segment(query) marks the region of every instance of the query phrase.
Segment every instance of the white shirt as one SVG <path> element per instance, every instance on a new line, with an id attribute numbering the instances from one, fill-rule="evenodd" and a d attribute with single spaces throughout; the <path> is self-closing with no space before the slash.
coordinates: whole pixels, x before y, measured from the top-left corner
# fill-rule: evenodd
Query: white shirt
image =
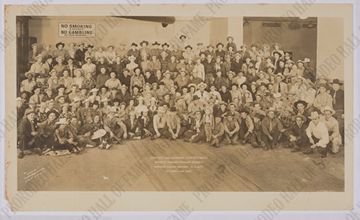
<path id="1" fill-rule="evenodd" d="M 326 146 L 329 142 L 329 135 L 327 127 L 324 122 L 321 121 L 320 120 L 316 126 L 312 120 L 309 124 L 308 128 L 306 129 L 306 133 L 309 138 L 310 138 L 313 136 L 320 140 L 316 143 L 315 144 L 320 147 L 325 148 Z"/>

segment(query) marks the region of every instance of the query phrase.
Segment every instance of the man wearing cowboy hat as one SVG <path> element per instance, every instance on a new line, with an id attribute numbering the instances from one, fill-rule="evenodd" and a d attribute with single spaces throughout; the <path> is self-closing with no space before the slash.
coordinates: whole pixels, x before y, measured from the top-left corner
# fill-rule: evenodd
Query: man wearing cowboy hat
<path id="1" fill-rule="evenodd" d="M 206 103 L 209 99 L 210 97 L 209 93 L 205 90 L 207 88 L 207 84 L 203 82 L 202 82 L 197 85 L 198 90 L 193 94 L 196 95 L 200 98 L 200 100 Z"/>
<path id="2" fill-rule="evenodd" d="M 58 42 L 56 45 L 56 49 L 53 51 L 53 55 L 55 58 L 60 56 L 64 57 L 68 57 L 69 56 L 67 50 L 64 49 L 65 45 L 66 44 L 62 42 Z"/>
<path id="3" fill-rule="evenodd" d="M 335 114 L 335 110 L 328 106 L 327 106 L 322 109 L 322 112 L 324 116 L 322 119 L 322 120 L 325 124 L 329 132 L 329 134 L 331 150 L 332 153 L 336 153 L 338 152 L 340 147 L 342 144 L 342 139 L 339 128 L 339 122 L 332 116 Z"/>
<path id="4" fill-rule="evenodd" d="M 54 134 L 56 127 L 56 119 L 58 118 L 59 114 L 56 110 L 51 110 L 47 112 L 47 117 L 46 121 L 45 121 L 40 124 L 39 125 L 39 136 L 41 141 L 41 145 L 40 145 L 43 149 L 52 147 L 54 143 Z"/>
<path id="5" fill-rule="evenodd" d="M 306 130 L 306 133 L 310 143 L 310 146 L 308 146 L 306 151 L 304 151 L 304 154 L 310 154 L 314 153 L 314 149 L 317 148 L 322 158 L 326 157 L 327 155 L 327 146 L 329 142 L 329 134 L 328 129 L 326 125 L 323 121 L 320 120 L 320 116 L 318 112 L 316 111 L 312 111 L 310 117 L 311 121 L 308 126 Z"/>
<path id="6" fill-rule="evenodd" d="M 265 144 L 264 149 L 265 150 L 272 149 L 277 146 L 278 143 L 281 137 L 281 135 L 284 131 L 283 125 L 279 119 L 275 117 L 275 109 L 271 108 L 269 108 L 267 112 L 267 116 L 262 120 L 261 124 L 263 136 L 262 139 Z"/>
<path id="7" fill-rule="evenodd" d="M 308 57 L 304 58 L 303 62 L 304 66 L 304 69 L 303 74 L 304 78 L 311 80 L 313 82 L 317 81 L 316 80 L 316 77 L 314 69 L 311 65 L 311 61 L 310 58 L 306 58 Z"/>
<path id="8" fill-rule="evenodd" d="M 342 114 L 344 111 L 344 90 L 340 88 L 342 84 L 339 79 L 334 79 L 332 82 L 332 88 L 330 92 L 330 94 L 333 98 L 333 102 L 332 102 L 334 109 L 337 112 L 335 113 Z"/>
<path id="9" fill-rule="evenodd" d="M 140 45 L 141 47 L 139 51 L 139 54 L 141 58 L 141 60 L 143 60 L 147 59 L 150 55 L 150 49 L 148 48 L 149 42 L 145 40 L 144 40 L 140 42 Z"/>
<path id="10" fill-rule="evenodd" d="M 36 85 L 36 82 L 34 78 L 34 74 L 30 72 L 26 72 L 25 75 L 25 77 L 28 79 L 24 79 L 21 83 L 20 86 L 20 92 L 26 92 L 31 93 L 33 89 Z"/>
<path id="11" fill-rule="evenodd" d="M 289 147 L 292 148 L 291 152 L 296 152 L 304 150 L 305 147 L 309 144 L 309 140 L 306 134 L 307 124 L 305 123 L 307 118 L 303 115 L 299 114 L 295 116 L 295 122 L 292 127 L 290 127 L 288 135 Z"/>
<path id="12" fill-rule="evenodd" d="M 307 116 L 307 112 L 306 109 L 308 105 L 309 104 L 305 101 L 303 100 L 299 100 L 295 102 L 294 103 L 293 105 L 295 114 L 306 116 Z"/>
<path id="13" fill-rule="evenodd" d="M 240 127 L 239 132 L 239 139 L 241 140 L 242 144 L 245 144 L 250 142 L 252 146 L 256 146 L 253 136 L 254 128 L 254 124 L 252 118 L 250 117 L 248 109 L 244 108 L 242 108 L 241 110 L 240 108 L 239 127 Z"/>
<path id="14" fill-rule="evenodd" d="M 173 140 L 177 139 L 182 136 L 182 134 L 187 130 L 182 129 L 181 126 L 181 120 L 178 114 L 177 115 L 177 110 L 175 107 L 171 107 L 169 112 L 167 113 L 166 118 L 166 126 L 168 130 L 165 136 L 170 139 Z"/>
<path id="15" fill-rule="evenodd" d="M 277 73 L 275 77 L 275 81 L 273 85 L 273 92 L 277 93 L 286 94 L 288 91 L 288 85 L 284 82 L 283 81 L 284 77 L 282 73 Z"/>
<path id="16" fill-rule="evenodd" d="M 61 118 L 55 123 L 57 127 L 54 134 L 55 138 L 54 144 L 53 145 L 53 149 L 58 150 L 68 150 L 71 152 L 77 153 L 80 152 L 80 149 L 76 147 L 77 143 L 73 141 L 75 140 L 75 138 L 72 133 L 68 128 L 67 130 L 68 122 L 66 118 Z"/>
<path id="17" fill-rule="evenodd" d="M 215 146 L 216 148 L 220 147 L 220 144 L 223 139 L 225 131 L 224 125 L 222 121 L 222 117 L 221 114 L 217 113 L 214 113 L 214 124 L 212 127 L 210 143 L 210 146 Z"/>
<path id="18" fill-rule="evenodd" d="M 225 39 L 227 40 L 226 48 L 228 51 L 230 46 L 231 47 L 233 48 L 233 51 L 237 51 L 237 48 L 235 43 L 234 42 L 234 38 L 231 36 L 229 36 Z"/>
<path id="19" fill-rule="evenodd" d="M 132 44 L 131 42 L 131 46 L 127 53 L 127 57 L 129 57 L 134 56 L 136 61 L 137 60 L 138 60 L 140 56 L 140 51 L 138 50 L 138 46 L 137 44 L 133 42 Z"/>
<path id="20" fill-rule="evenodd" d="M 327 85 L 324 83 L 320 83 L 318 86 L 318 90 L 319 92 L 317 96 L 315 97 L 314 101 L 313 106 L 319 110 L 320 110 L 326 106 L 328 106 L 332 107 L 333 102 L 333 98 L 332 97 L 327 91 Z"/>
<path id="21" fill-rule="evenodd" d="M 82 66 L 84 63 L 85 58 L 85 54 L 86 50 L 84 46 L 84 43 L 80 43 L 78 49 L 75 51 L 74 58 L 75 61 L 78 66 Z"/>
<path id="22" fill-rule="evenodd" d="M 225 140 L 226 144 L 237 144 L 238 136 L 239 129 L 240 129 L 238 121 L 235 119 L 235 115 L 230 112 L 226 112 L 228 113 L 226 114 L 223 122 L 224 126 L 225 136 Z"/>
<path id="23" fill-rule="evenodd" d="M 156 41 L 152 43 L 152 48 L 151 46 L 150 53 L 149 51 L 151 57 L 153 56 L 157 57 L 160 56 L 161 49 L 160 45 L 162 45 L 158 42 Z"/>
<path id="24" fill-rule="evenodd" d="M 37 124 L 35 118 L 35 111 L 30 109 L 26 109 L 24 114 L 24 118 L 22 118 L 18 126 L 18 147 L 19 149 L 18 158 L 23 158 L 24 156 L 24 150 L 29 149 L 35 150 L 34 149 L 34 148 L 39 147 L 39 143 L 38 138 L 39 137 L 37 129 Z M 39 152 L 41 152 L 41 150 L 39 149 L 35 149 Z"/>
<path id="25" fill-rule="evenodd" d="M 166 111 L 163 106 L 160 106 L 158 109 L 157 113 L 153 118 L 153 126 L 154 127 L 150 128 L 150 132 L 153 134 L 152 139 L 158 138 L 165 135 L 163 134 L 166 134 L 166 121 L 167 123 Z"/>

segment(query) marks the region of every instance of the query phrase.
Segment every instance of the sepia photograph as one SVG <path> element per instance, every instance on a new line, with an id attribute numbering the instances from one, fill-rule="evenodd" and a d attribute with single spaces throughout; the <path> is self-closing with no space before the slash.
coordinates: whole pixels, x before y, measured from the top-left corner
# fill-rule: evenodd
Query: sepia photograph
<path id="1" fill-rule="evenodd" d="M 345 14 L 324 15 L 311 10 L 309 4 L 309 13 L 261 13 L 267 6 L 253 4 L 247 13 L 238 13 L 228 5 L 177 6 L 159 5 L 165 11 L 157 14 L 155 6 L 142 6 L 147 13 L 138 12 L 135 4 L 122 5 L 118 4 L 101 14 L 99 6 L 87 6 L 95 12 L 77 13 L 67 11 L 64 5 L 53 13 L 14 13 L 11 25 L 16 31 L 11 57 L 13 68 L 5 73 L 12 76 L 6 81 L 8 102 L 12 102 L 9 112 L 16 120 L 11 137 L 12 164 L 11 175 L 14 181 L 11 188 L 18 192 L 25 191 L 44 193 L 95 193 L 105 191 L 116 193 L 192 193 L 194 199 L 202 202 L 211 193 L 273 193 L 277 192 L 310 193 L 344 193 L 353 188 L 345 180 L 352 177 L 352 169 L 344 165 L 351 162 L 352 141 L 347 138 L 346 114 L 351 118 L 352 104 L 345 104 L 346 96 L 352 96 L 352 74 L 348 60 L 346 41 L 348 35 Z M 342 5 L 338 13 L 346 12 L 351 6 Z M 194 13 L 199 8 L 207 13 Z M 290 196 L 286 194 L 285 199 L 290 200 Z"/>

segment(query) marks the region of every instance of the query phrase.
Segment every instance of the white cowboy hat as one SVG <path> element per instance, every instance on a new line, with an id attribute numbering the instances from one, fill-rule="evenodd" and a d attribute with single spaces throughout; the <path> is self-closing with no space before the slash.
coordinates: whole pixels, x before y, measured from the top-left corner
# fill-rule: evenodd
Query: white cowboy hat
<path id="1" fill-rule="evenodd" d="M 99 129 L 95 131 L 91 137 L 92 140 L 94 140 L 102 137 L 106 135 L 107 132 L 103 129 Z"/>
<path id="2" fill-rule="evenodd" d="M 67 125 L 68 123 L 67 119 L 65 118 L 60 118 L 59 121 L 58 121 L 54 124 L 59 125 Z"/>
<path id="3" fill-rule="evenodd" d="M 207 86 L 207 84 L 203 82 L 200 83 L 196 86 L 199 88 L 203 88 L 201 87 L 206 88 Z"/>
<path id="4" fill-rule="evenodd" d="M 333 108 L 329 106 L 325 106 L 321 111 L 323 114 L 325 111 L 329 111 L 332 113 L 330 114 L 335 114 L 335 110 Z"/>
<path id="5" fill-rule="evenodd" d="M 90 93 L 97 92 L 100 90 L 98 88 L 94 88 L 90 90 Z"/>

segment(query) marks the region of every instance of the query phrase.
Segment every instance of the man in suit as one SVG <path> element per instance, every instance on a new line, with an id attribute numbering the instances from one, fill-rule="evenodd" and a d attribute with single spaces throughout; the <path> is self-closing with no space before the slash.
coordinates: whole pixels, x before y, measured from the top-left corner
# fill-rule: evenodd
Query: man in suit
<path id="1" fill-rule="evenodd" d="M 35 119 L 35 113 L 36 112 L 31 109 L 27 109 L 25 112 L 25 116 L 20 122 L 18 128 L 18 147 L 20 151 L 19 150 L 18 158 L 21 158 L 20 159 L 24 157 L 24 150 L 29 149 L 36 151 L 41 155 L 41 151 L 38 147 L 38 138 L 37 125 Z"/>
<path id="2" fill-rule="evenodd" d="M 334 79 L 332 83 L 332 89 L 330 93 L 330 94 L 333 98 L 333 107 L 336 112 L 342 114 L 344 111 L 344 92 L 341 88 L 342 83 L 341 83 L 339 79 Z"/>

